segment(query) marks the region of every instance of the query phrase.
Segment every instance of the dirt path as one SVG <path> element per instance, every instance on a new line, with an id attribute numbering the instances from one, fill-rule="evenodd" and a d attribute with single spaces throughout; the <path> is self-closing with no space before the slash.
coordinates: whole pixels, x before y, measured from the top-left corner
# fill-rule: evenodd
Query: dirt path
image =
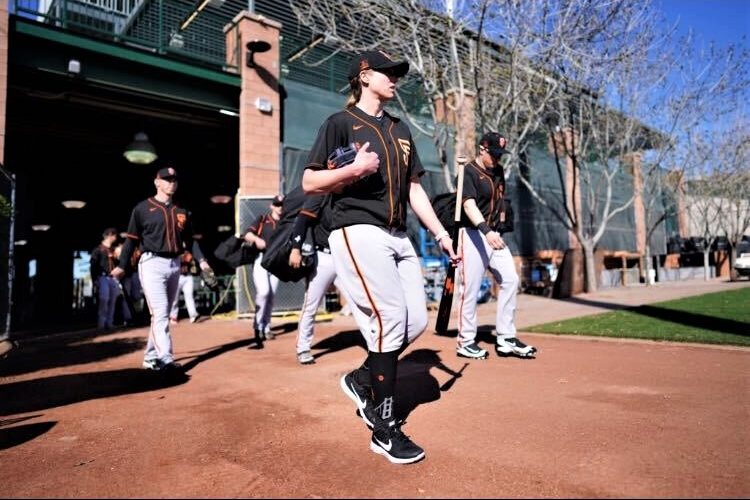
<path id="1" fill-rule="evenodd" d="M 294 356 L 295 324 L 277 320 L 279 335 L 262 350 L 247 349 L 251 325 L 246 321 L 181 322 L 173 331 L 178 358 L 189 368 L 186 379 L 165 384 L 139 368 L 146 333 L 145 328 L 98 336 L 85 333 L 54 336 L 21 345 L 0 362 L 0 479 L 6 497 L 415 497 L 750 497 L 750 434 L 747 423 L 750 416 L 750 349 L 526 334 L 522 337 L 541 351 L 536 360 L 495 358 L 472 362 L 455 356 L 455 339 L 426 333 L 405 354 L 399 369 L 399 406 L 409 416 L 405 431 L 428 452 L 424 462 L 396 467 L 368 450 L 369 434 L 338 386 L 339 377 L 363 360 L 364 350 L 351 318 L 340 317 L 316 327 L 315 365 L 299 366 Z M 567 302 L 522 295 L 519 310 L 519 325 L 524 326 L 616 307 L 745 286 L 714 281 L 657 287 L 609 290 Z M 490 326 L 495 304 L 481 305 L 480 323 Z"/>

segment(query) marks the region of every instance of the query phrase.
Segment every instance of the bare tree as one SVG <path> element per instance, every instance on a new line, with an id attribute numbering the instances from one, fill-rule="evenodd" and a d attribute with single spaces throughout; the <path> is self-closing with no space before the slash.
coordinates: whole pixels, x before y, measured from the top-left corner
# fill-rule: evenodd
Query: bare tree
<path id="1" fill-rule="evenodd" d="M 533 127 L 519 127 L 529 115 L 547 126 L 555 162 L 559 195 L 544 191 L 523 175 L 518 178 L 536 201 L 543 206 L 573 235 L 582 248 L 585 274 L 584 291 L 595 291 L 599 282 L 595 273 L 594 252 L 612 220 L 633 205 L 632 175 L 633 163 L 640 160 L 635 153 L 659 145 L 663 137 L 643 125 L 639 116 L 669 65 L 654 50 L 660 40 L 656 17 L 647 3 L 582 1 L 562 4 L 546 20 L 549 26 L 564 26 L 572 20 L 600 27 L 586 38 L 566 37 L 568 30 L 553 31 L 551 43 L 562 48 L 550 54 L 548 64 L 550 74 L 557 75 L 558 88 L 548 95 L 541 110 L 537 100 L 515 99 L 504 118 L 508 129 L 517 135 L 518 148 L 529 148 L 534 141 Z M 520 150 L 513 160 L 522 161 L 524 150 Z M 619 194 L 629 190 L 632 194 L 623 199 Z"/>
<path id="2" fill-rule="evenodd" d="M 733 280 L 737 277 L 734 274 L 734 266 L 737 250 L 744 236 L 750 229 L 750 131 L 743 114 L 728 132 L 722 133 L 716 140 L 716 149 L 715 154 L 717 170 L 716 174 L 722 181 L 722 194 L 725 210 L 719 222 L 721 229 L 730 247 L 729 254 L 729 262 Z"/>
<path id="3" fill-rule="evenodd" d="M 686 173 L 693 171 L 708 161 L 710 152 L 709 148 L 695 149 L 695 137 L 704 133 L 717 122 L 721 122 L 744 101 L 744 93 L 747 86 L 747 56 L 731 45 L 722 50 L 710 45 L 704 48 L 690 33 L 673 43 L 665 44 L 662 50 L 667 60 L 680 63 L 669 65 L 670 71 L 665 73 L 655 90 L 652 101 L 646 110 L 646 118 L 667 138 L 659 149 L 652 151 L 642 166 L 640 187 L 643 204 L 646 238 L 645 252 L 646 272 L 647 277 L 651 266 L 650 250 L 652 236 L 658 227 L 668 218 L 675 216 L 677 205 L 669 201 L 677 198 Z"/>

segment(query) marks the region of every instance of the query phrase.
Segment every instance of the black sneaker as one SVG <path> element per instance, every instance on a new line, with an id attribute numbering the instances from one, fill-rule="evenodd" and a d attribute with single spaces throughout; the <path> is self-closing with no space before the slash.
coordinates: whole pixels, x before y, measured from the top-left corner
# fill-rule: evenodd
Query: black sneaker
<path id="1" fill-rule="evenodd" d="M 378 426 L 373 432 L 370 444 L 371 450 L 376 453 L 385 456 L 390 462 L 398 464 L 406 464 L 416 462 L 424 458 L 425 454 L 424 450 L 413 442 L 410 438 L 401 431 L 401 425 L 404 423 L 390 422 Z"/>
<path id="2" fill-rule="evenodd" d="M 357 406 L 357 413 L 371 430 L 375 424 L 373 418 L 375 413 L 370 388 L 358 382 L 356 375 L 358 369 L 342 376 L 340 380 L 340 386 L 347 396 L 354 401 Z"/>

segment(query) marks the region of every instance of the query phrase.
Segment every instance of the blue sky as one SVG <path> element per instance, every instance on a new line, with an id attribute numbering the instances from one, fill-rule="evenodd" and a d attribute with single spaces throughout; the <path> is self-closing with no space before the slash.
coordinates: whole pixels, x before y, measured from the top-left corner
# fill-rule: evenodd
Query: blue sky
<path id="1" fill-rule="evenodd" d="M 744 44 L 746 48 L 750 47 L 748 39 L 750 35 L 750 0 L 653 0 L 654 6 L 660 9 L 671 23 L 677 22 L 680 33 L 686 33 L 688 29 L 692 27 L 695 33 L 705 42 L 713 41 L 722 46 L 726 46 L 732 43 L 743 43 L 741 38 L 745 35 Z"/>

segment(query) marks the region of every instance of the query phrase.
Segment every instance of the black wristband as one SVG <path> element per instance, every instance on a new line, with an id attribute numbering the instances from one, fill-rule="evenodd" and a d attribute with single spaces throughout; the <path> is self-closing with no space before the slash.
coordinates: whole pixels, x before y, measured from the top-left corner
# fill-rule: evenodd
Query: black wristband
<path id="1" fill-rule="evenodd" d="M 477 229 L 486 235 L 490 232 L 491 232 L 491 229 L 486 222 L 484 222 L 484 221 L 477 225 Z"/>

